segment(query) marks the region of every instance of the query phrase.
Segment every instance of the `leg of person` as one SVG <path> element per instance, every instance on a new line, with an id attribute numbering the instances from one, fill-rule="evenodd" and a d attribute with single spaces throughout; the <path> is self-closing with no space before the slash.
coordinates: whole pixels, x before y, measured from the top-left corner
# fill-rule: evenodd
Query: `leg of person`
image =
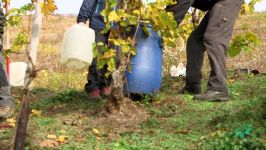
<path id="1" fill-rule="evenodd" d="M 87 83 L 85 85 L 85 91 L 89 94 L 89 98 L 96 99 L 100 99 L 101 97 L 100 98 L 100 93 L 98 84 L 97 75 L 97 60 L 94 58 L 90 66 L 89 66 L 87 79 Z"/>
<path id="2" fill-rule="evenodd" d="M 206 93 L 194 97 L 195 100 L 212 101 L 224 101 L 229 100 L 229 96 L 227 86 L 226 84 L 227 82 L 226 59 L 228 46 L 232 33 L 235 22 L 239 14 L 243 1 L 244 0 L 220 0 L 212 8 L 209 13 L 209 22 L 206 31 L 204 35 L 204 45 L 206 46 L 210 62 L 211 70 L 207 87 Z"/>
<path id="3" fill-rule="evenodd" d="M 100 85 L 102 81 L 101 73 L 102 71 L 97 69 L 97 59 L 93 59 L 93 61 L 89 68 L 87 80 L 87 83 L 85 85 L 85 90 L 89 95 L 90 98 L 95 99 L 101 99 L 100 92 Z M 100 33 L 102 31 L 97 29 L 95 31 L 95 39 L 96 43 L 100 42 L 105 43 L 107 42 L 107 40 L 106 36 Z"/>
<path id="4" fill-rule="evenodd" d="M 186 53 L 187 51 L 187 61 L 186 80 L 186 85 L 183 89 L 179 91 L 179 93 L 183 93 L 200 94 L 201 92 L 201 77 L 202 79 L 201 70 L 203 64 L 204 54 L 204 53 L 206 49 L 204 45 L 203 44 L 203 36 L 205 32 L 208 22 L 209 15 L 207 13 L 205 16 L 198 27 L 192 32 L 188 39 Z"/>
<path id="5" fill-rule="evenodd" d="M 99 71 L 98 76 L 100 84 L 100 88 L 101 94 L 102 96 L 107 97 L 111 94 L 111 87 L 112 77 L 110 74 L 107 78 L 106 75 L 106 74 L 108 70 L 108 65 L 106 65 L 102 68 L 104 69 L 98 70 Z M 104 35 L 106 39 L 106 44 L 108 44 L 109 48 L 114 48 L 115 50 L 115 46 L 111 43 L 108 43 L 109 34 L 106 34 Z"/>
<path id="6" fill-rule="evenodd" d="M 0 117 L 2 118 L 6 118 L 10 117 L 13 113 L 14 102 L 12 96 L 11 97 L 10 86 L 8 80 L 7 75 L 5 71 L 3 66 L 4 64 L 4 59 L 1 53 L 0 55 Z"/>
<path id="7" fill-rule="evenodd" d="M 102 96 L 107 97 L 111 94 L 111 85 L 112 77 L 110 74 L 107 78 L 105 75 L 107 73 L 107 69 L 108 67 L 106 64 L 103 69 L 100 70 L 101 73 L 99 73 L 100 89 Z"/>

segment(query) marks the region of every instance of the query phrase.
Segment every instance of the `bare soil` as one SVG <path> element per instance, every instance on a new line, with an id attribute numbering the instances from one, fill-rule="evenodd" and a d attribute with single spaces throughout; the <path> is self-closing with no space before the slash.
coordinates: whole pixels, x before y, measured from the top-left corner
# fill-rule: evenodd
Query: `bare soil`
<path id="1" fill-rule="evenodd" d="M 110 104 L 109 107 L 107 103 L 107 105 L 97 116 L 92 122 L 92 126 L 97 126 L 100 130 L 107 131 L 107 138 L 110 139 L 119 138 L 121 134 L 135 131 L 139 130 L 140 124 L 147 120 L 148 116 L 147 112 L 146 112 L 144 107 L 138 106 L 137 107 L 136 103 L 131 100 L 127 98 L 124 98 L 118 110 L 114 110 L 110 113 L 109 108 L 110 110 Z"/>

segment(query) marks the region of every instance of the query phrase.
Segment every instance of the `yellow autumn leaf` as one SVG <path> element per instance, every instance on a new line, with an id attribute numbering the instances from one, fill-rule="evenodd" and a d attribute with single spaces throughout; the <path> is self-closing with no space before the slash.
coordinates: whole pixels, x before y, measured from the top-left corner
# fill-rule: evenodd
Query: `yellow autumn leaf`
<path id="1" fill-rule="evenodd" d="M 230 84 L 235 82 L 235 80 L 233 79 L 229 79 L 228 82 Z"/>
<path id="2" fill-rule="evenodd" d="M 12 118 L 10 118 L 6 119 L 6 123 L 11 127 L 14 128 L 16 125 L 16 118 L 14 117 Z"/>
<path id="3" fill-rule="evenodd" d="M 135 10 L 134 9 L 133 14 L 138 15 L 140 15 L 140 11 L 139 10 Z"/>
<path id="4" fill-rule="evenodd" d="M 149 5 L 146 7 L 147 12 L 149 13 L 153 11 L 152 7 Z"/>
<path id="5" fill-rule="evenodd" d="M 14 117 L 12 118 L 10 118 L 6 119 L 6 122 L 9 123 L 16 123 L 16 118 Z"/>
<path id="6" fill-rule="evenodd" d="M 46 15 L 53 13 L 56 9 L 57 11 L 57 6 L 55 5 L 55 1 L 53 0 L 43 0 L 45 1 L 41 4 L 42 12 L 45 16 Z"/>
<path id="7" fill-rule="evenodd" d="M 103 56 L 102 55 L 101 59 L 108 59 L 114 57 L 116 55 L 116 51 L 113 49 L 108 50 L 110 51 L 105 52 Z"/>
<path id="8" fill-rule="evenodd" d="M 60 135 L 56 140 L 61 143 L 64 143 L 67 138 L 68 137 L 64 135 Z"/>
<path id="9" fill-rule="evenodd" d="M 121 20 L 119 19 L 121 19 L 115 11 L 113 11 L 109 13 L 108 17 L 108 21 L 111 21 L 109 22 L 113 21 L 117 22 Z"/>
<path id="10" fill-rule="evenodd" d="M 40 147 L 45 148 L 55 148 L 59 146 L 61 144 L 59 142 L 51 139 L 47 139 L 45 140 L 40 143 Z"/>
<path id="11" fill-rule="evenodd" d="M 241 13 L 242 15 L 247 14 L 249 14 L 251 11 L 250 6 L 247 4 L 243 4 L 242 6 Z"/>
<path id="12" fill-rule="evenodd" d="M 48 139 L 57 139 L 57 136 L 55 135 L 50 134 L 46 136 Z"/>
<path id="13" fill-rule="evenodd" d="M 95 128 L 91 130 L 93 131 L 93 133 L 97 135 L 101 132 L 97 129 Z"/>
<path id="14" fill-rule="evenodd" d="M 97 140 L 100 141 L 103 139 L 100 137 L 96 137 Z"/>
<path id="15" fill-rule="evenodd" d="M 22 103 L 17 99 L 15 100 L 17 104 L 18 104 Z"/>
<path id="16" fill-rule="evenodd" d="M 13 128 L 16 126 L 16 123 L 9 123 L 9 126 Z"/>
<path id="17" fill-rule="evenodd" d="M 32 110 L 32 115 L 36 116 L 40 116 L 41 115 L 41 111 L 33 109 Z"/>

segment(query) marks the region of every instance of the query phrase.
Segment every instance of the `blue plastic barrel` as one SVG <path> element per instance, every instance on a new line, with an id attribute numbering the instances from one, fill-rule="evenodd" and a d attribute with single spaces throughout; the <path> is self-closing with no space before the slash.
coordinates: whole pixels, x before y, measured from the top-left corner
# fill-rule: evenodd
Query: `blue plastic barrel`
<path id="1" fill-rule="evenodd" d="M 141 27 L 138 30 L 136 39 L 137 41 L 136 43 L 137 55 L 133 57 L 131 61 L 132 63 L 132 69 L 130 74 L 130 72 L 126 72 L 127 85 L 125 85 L 125 87 L 129 93 L 134 94 L 153 94 L 159 91 L 161 86 L 162 80 L 162 54 L 161 39 L 156 32 L 153 31 L 151 26 L 148 26 L 149 36 L 148 36 L 144 33 L 143 26 L 139 26 Z"/>

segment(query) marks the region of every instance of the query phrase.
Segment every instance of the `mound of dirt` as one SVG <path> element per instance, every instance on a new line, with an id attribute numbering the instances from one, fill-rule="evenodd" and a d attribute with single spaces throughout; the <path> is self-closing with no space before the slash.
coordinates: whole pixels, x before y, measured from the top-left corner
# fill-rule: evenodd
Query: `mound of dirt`
<path id="1" fill-rule="evenodd" d="M 102 131 L 106 131 L 106 135 L 108 139 L 114 139 L 119 138 L 120 134 L 136 131 L 139 129 L 141 123 L 147 120 L 148 116 L 147 112 L 145 110 L 142 106 L 137 106 L 135 102 L 132 101 L 127 98 L 124 98 L 123 102 L 120 106 L 118 110 L 112 112 L 108 111 L 110 108 L 107 103 L 106 109 L 101 112 L 100 112 L 98 116 L 93 120 L 92 125 L 96 127 Z"/>

